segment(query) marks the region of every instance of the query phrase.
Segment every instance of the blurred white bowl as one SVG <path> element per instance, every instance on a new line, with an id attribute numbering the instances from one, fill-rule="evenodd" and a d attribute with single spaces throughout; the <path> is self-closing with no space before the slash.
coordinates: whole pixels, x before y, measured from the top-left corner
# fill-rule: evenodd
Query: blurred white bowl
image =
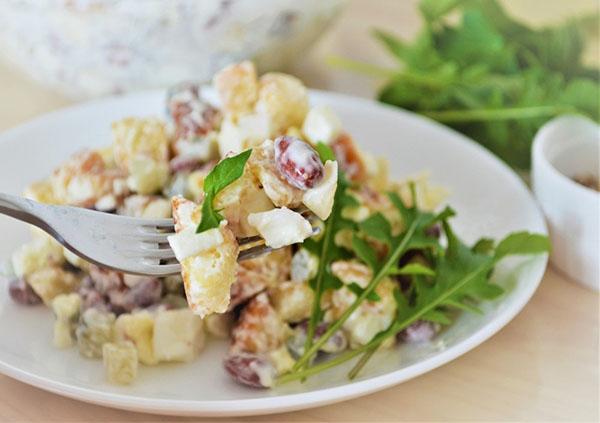
<path id="1" fill-rule="evenodd" d="M 183 80 L 207 80 L 216 71 L 229 63 L 253 57 L 262 70 L 279 69 L 293 58 L 302 55 L 305 48 L 323 31 L 346 0 L 85 0 L 1 0 L 0 5 L 0 51 L 6 60 L 17 65 L 37 80 L 72 97 L 81 98 L 151 88 L 168 86 Z"/>
<path id="2" fill-rule="evenodd" d="M 596 290 L 600 288 L 600 193 L 576 182 L 571 178 L 582 175 L 592 175 L 597 179 L 600 175 L 600 126 L 589 119 L 577 116 L 564 116 L 555 119 L 543 126 L 535 137 L 532 154 L 532 167 L 533 189 L 548 221 L 553 249 L 550 261 L 559 269 L 577 281 Z"/>

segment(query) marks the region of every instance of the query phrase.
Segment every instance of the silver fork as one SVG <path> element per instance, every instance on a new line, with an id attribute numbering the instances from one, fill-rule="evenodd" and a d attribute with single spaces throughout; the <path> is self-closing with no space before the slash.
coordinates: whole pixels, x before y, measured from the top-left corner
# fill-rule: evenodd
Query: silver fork
<path id="1" fill-rule="evenodd" d="M 167 237 L 174 234 L 174 223 L 172 219 L 143 219 L 111 214 L 70 206 L 45 205 L 25 198 L 0 193 L 0 214 L 4 214 L 36 226 L 48 233 L 69 250 L 89 262 L 105 267 L 131 274 L 158 276 L 166 276 L 179 273 L 182 269 L 175 259 L 174 254 L 167 241 Z M 238 261 L 259 257 L 274 250 L 261 243 L 242 250 L 238 257 Z M 237 239 L 240 246 L 245 246 L 264 241 L 258 236 Z M 313 236 L 319 232 L 319 226 L 313 228 Z"/>

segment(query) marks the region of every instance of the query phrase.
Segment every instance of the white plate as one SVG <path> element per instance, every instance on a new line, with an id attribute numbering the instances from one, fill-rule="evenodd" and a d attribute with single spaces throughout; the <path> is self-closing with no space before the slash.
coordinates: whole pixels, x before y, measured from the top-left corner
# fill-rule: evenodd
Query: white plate
<path id="1" fill-rule="evenodd" d="M 4 287 L 0 292 L 0 370 L 11 377 L 52 392 L 89 402 L 132 410 L 165 414 L 219 416 L 273 413 L 318 406 L 367 394 L 399 383 L 431 370 L 463 354 L 486 340 L 511 320 L 528 301 L 542 278 L 547 260 L 542 256 L 531 259 L 509 261 L 499 268 L 495 277 L 510 288 L 509 293 L 499 301 L 485 305 L 484 316 L 464 314 L 432 344 L 420 347 L 402 347 L 382 353 L 368 364 L 358 379 L 350 382 L 345 377 L 348 366 L 343 366 L 311 378 L 303 385 L 299 383 L 285 385 L 273 390 L 253 390 L 236 385 L 222 370 L 221 361 L 226 344 L 213 341 L 195 363 L 141 368 L 137 382 L 130 387 L 111 386 L 105 382 L 101 362 L 84 359 L 74 350 L 55 350 L 51 345 L 52 321 L 51 312 L 43 307 L 26 308 L 12 304 Z M 445 127 L 419 117 L 365 100 L 330 93 L 312 92 L 313 104 L 329 104 L 340 116 L 345 126 L 365 148 L 390 159 L 393 176 L 399 178 L 425 170 L 430 170 L 434 182 L 444 185 L 450 192 L 449 202 L 458 212 L 455 224 L 459 234 L 468 242 L 484 236 L 500 237 L 514 230 L 527 230 L 546 233 L 544 221 L 526 186 L 510 169 L 478 145 Z M 84 147 L 97 147 L 110 143 L 110 121 L 129 115 L 163 115 L 163 93 L 151 92 L 141 94 L 92 102 L 50 114 L 0 135 L 0 192 L 19 193 L 29 183 L 47 175 L 70 154 Z M 29 237 L 25 225 L 0 215 L 0 258 L 7 258 L 13 249 Z"/>

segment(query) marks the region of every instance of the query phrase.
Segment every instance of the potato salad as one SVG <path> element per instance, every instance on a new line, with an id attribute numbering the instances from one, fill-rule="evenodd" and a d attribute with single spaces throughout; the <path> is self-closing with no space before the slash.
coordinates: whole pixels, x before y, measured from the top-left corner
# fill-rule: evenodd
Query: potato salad
<path id="1" fill-rule="evenodd" d="M 41 203 L 78 206 L 138 218 L 174 218 L 175 232 L 168 241 L 181 267 L 181 274 L 162 278 L 125 274 L 88 263 L 36 228 L 31 241 L 14 251 L 7 276 L 11 298 L 23 305 L 45 304 L 55 316 L 52 342 L 58 348 L 77 348 L 82 356 L 103 360 L 109 382 L 129 385 L 145 367 L 170 362 L 191 362 L 199 357 L 206 342 L 225 339 L 229 346 L 223 357 L 224 374 L 249 387 L 264 388 L 308 377 L 362 354 L 362 358 L 348 376 L 354 377 L 377 350 L 394 347 L 397 343 L 429 342 L 458 312 L 477 310 L 477 302 L 501 296 L 502 288 L 489 280 L 494 264 L 508 254 L 532 254 L 547 251 L 546 238 L 524 232 L 512 234 L 497 245 L 488 238 L 468 247 L 454 234 L 449 222 L 454 210 L 439 207 L 446 195 L 443 189 L 430 185 L 424 175 L 398 182 L 388 179 L 388 162 L 362 151 L 330 107 L 310 104 L 307 90 L 300 80 L 284 73 L 258 75 L 251 61 L 228 66 L 215 75 L 212 87 L 185 83 L 168 90 L 165 117 L 127 117 L 112 124 L 112 143 L 105 148 L 80 151 L 47 177 L 25 189 L 25 196 Z M 273 251 L 251 259 L 239 259 L 252 244 L 239 241 L 250 237 Z"/>

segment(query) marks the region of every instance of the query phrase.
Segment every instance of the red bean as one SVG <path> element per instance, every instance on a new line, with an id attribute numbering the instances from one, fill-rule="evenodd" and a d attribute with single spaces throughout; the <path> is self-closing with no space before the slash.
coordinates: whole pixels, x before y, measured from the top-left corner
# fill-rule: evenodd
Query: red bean
<path id="1" fill-rule="evenodd" d="M 291 185 L 303 190 L 309 189 L 313 187 L 323 178 L 324 170 L 323 165 L 316 151 L 307 143 L 297 138 L 289 136 L 280 136 L 275 141 L 275 155 L 276 167 L 281 174 Z"/>
<path id="2" fill-rule="evenodd" d="M 241 353 L 227 356 L 224 361 L 224 365 L 225 369 L 235 381 L 244 385 L 256 388 L 266 388 L 270 386 L 276 375 L 276 371 L 272 364 L 267 360 L 259 355 Z"/>
<path id="3" fill-rule="evenodd" d="M 27 306 L 40 304 L 42 301 L 40 297 L 36 294 L 28 283 L 22 278 L 11 280 L 9 284 L 9 293 L 11 297 L 16 303 Z"/>
<path id="4" fill-rule="evenodd" d="M 184 83 L 172 88 L 169 92 L 167 101 L 169 114 L 173 121 L 175 126 L 175 133 L 176 139 L 192 140 L 204 136 L 213 130 L 218 126 L 221 119 L 220 111 L 204 101 L 200 98 L 198 85 L 190 83 Z"/>
<path id="5" fill-rule="evenodd" d="M 406 328 L 398 334 L 398 338 L 401 342 L 412 343 L 421 343 L 429 341 L 434 337 L 439 330 L 439 325 L 431 322 L 425 321 L 417 321 Z"/>
<path id="6" fill-rule="evenodd" d="M 119 288 L 123 286 L 123 274 L 119 272 L 112 270 L 99 267 L 95 265 L 91 265 L 89 270 L 90 276 L 94 284 L 94 288 L 102 294 L 106 294 L 110 291 Z"/>

